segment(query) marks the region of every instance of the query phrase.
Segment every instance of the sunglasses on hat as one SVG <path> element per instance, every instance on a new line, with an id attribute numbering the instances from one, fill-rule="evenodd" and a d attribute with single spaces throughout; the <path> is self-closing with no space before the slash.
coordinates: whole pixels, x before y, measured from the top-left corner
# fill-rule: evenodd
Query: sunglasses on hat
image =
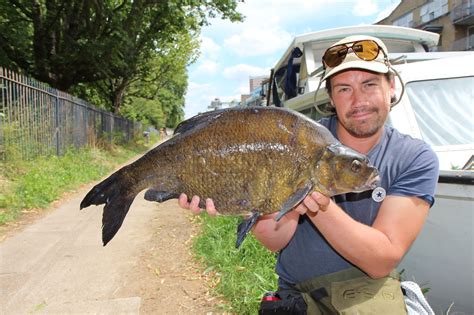
<path id="1" fill-rule="evenodd" d="M 347 55 L 350 48 L 357 57 L 365 61 L 371 61 L 375 60 L 378 56 L 381 50 L 384 51 L 380 47 L 375 41 L 371 40 L 363 40 L 350 43 L 336 45 L 327 49 L 323 56 L 322 60 L 325 67 L 333 68 L 339 65 L 343 62 Z"/>

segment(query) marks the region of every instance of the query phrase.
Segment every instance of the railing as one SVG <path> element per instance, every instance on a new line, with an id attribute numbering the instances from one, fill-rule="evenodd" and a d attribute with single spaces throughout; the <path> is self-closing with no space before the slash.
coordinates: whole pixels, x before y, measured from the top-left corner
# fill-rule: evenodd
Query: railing
<path id="1" fill-rule="evenodd" d="M 457 40 L 453 42 L 452 50 L 455 51 L 467 51 L 474 50 L 474 34 Z"/>
<path id="2" fill-rule="evenodd" d="M 70 147 L 81 147 L 95 144 L 99 138 L 108 141 L 117 140 L 128 141 L 141 130 L 141 125 L 108 112 L 96 108 L 85 101 L 61 91 L 51 88 L 45 84 L 25 76 L 0 67 L 0 159 L 10 159 L 14 158 L 29 159 L 37 156 L 54 154 L 61 155 Z"/>
<path id="3" fill-rule="evenodd" d="M 472 18 L 474 15 L 474 6 L 472 2 L 473 1 L 463 1 L 463 3 L 453 8 L 451 12 L 451 19 L 453 23 L 457 23 L 461 22 L 466 19 Z"/>

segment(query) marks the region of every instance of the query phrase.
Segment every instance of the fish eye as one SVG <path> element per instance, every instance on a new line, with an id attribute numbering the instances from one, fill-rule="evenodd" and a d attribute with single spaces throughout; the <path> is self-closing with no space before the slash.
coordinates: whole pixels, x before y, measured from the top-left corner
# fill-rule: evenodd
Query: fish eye
<path id="1" fill-rule="evenodd" d="M 357 173 L 359 173 L 360 172 L 362 168 L 362 164 L 361 162 L 357 160 L 353 160 L 351 166 L 351 168 L 352 172 Z"/>

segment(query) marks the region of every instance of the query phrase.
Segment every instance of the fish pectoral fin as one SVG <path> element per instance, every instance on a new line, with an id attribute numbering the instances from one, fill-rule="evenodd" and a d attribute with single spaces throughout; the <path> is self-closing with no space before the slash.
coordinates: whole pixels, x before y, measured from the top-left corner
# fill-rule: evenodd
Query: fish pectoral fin
<path id="1" fill-rule="evenodd" d="M 236 248 L 239 248 L 245 238 L 257 221 L 261 214 L 257 212 L 253 212 L 250 218 L 245 219 L 238 225 L 237 229 L 237 233 Z"/>
<path id="2" fill-rule="evenodd" d="M 284 215 L 290 211 L 306 197 L 313 188 L 313 184 L 310 180 L 306 180 L 301 183 L 298 187 L 296 191 L 286 200 L 275 219 L 277 221 L 279 221 Z"/>
<path id="3" fill-rule="evenodd" d="M 144 199 L 148 201 L 155 201 L 160 203 L 170 199 L 178 198 L 180 196 L 173 192 L 161 191 L 159 191 L 155 189 L 151 188 L 152 189 L 149 189 L 145 192 Z"/>

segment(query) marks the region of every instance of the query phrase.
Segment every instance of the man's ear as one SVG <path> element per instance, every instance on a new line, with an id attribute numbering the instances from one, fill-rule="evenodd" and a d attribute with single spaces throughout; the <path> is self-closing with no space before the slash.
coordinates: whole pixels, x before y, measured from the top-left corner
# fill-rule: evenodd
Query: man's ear
<path id="1" fill-rule="evenodd" d="M 392 78 L 390 81 L 390 90 L 389 88 L 390 94 L 390 103 L 392 104 L 396 102 L 397 100 L 396 91 L 396 87 L 395 78 Z"/>
<path id="2" fill-rule="evenodd" d="M 334 103 L 331 97 L 330 99 L 329 97 L 330 105 L 335 108 Z"/>

